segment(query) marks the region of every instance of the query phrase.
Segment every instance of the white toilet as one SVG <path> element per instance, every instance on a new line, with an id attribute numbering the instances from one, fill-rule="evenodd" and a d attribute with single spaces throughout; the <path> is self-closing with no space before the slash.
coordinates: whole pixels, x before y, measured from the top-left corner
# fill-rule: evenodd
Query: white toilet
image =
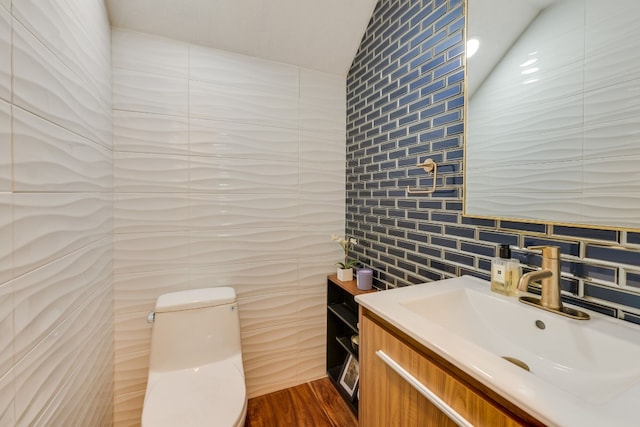
<path id="1" fill-rule="evenodd" d="M 162 295 L 157 299 L 153 321 L 148 382 L 145 396 L 141 423 L 143 427 L 199 427 L 203 426 L 242 427 L 246 418 L 247 400 L 241 350 L 239 318 L 235 292 L 231 287 L 220 287 L 170 293 Z"/>

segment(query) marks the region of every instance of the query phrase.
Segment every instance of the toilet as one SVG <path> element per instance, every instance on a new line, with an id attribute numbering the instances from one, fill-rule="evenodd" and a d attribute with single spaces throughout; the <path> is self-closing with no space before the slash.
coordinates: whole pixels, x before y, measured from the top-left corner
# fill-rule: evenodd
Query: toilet
<path id="1" fill-rule="evenodd" d="M 228 427 L 240 427 L 244 425 L 247 408 L 245 380 L 242 360 L 239 319 L 235 291 L 229 287 L 218 287 L 177 292 L 161 295 L 157 300 L 154 313 L 150 313 L 148 321 L 153 321 L 148 379 L 141 422 L 142 427 L 198 427 L 205 426 Z"/>

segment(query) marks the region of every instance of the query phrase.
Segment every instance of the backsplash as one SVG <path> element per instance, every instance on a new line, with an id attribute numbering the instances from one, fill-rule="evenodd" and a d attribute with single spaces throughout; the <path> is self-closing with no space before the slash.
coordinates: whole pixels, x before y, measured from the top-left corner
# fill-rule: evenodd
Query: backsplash
<path id="1" fill-rule="evenodd" d="M 471 218 L 462 216 L 464 83 L 464 6 L 462 0 L 400 1 L 381 0 L 377 5 L 347 78 L 347 233 L 360 239 L 355 251 L 359 259 L 375 270 L 375 286 L 382 288 L 404 286 L 468 274 L 488 279 L 492 257 L 496 256 L 498 244 L 508 243 L 527 271 L 540 266 L 540 256 L 525 247 L 546 244 L 561 246 L 564 297 L 565 301 L 640 324 L 640 233 L 601 229 Z M 406 186 L 425 188 L 432 184 L 431 178 L 416 164 L 430 157 L 438 163 L 438 186 L 444 188 L 429 196 L 407 194 Z"/>

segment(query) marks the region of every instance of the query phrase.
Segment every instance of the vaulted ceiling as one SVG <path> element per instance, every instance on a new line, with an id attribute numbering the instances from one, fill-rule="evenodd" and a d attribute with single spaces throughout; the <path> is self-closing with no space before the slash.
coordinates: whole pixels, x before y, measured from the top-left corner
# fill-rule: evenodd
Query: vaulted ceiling
<path id="1" fill-rule="evenodd" d="M 126 28 L 183 41 L 341 75 L 347 74 L 377 0 L 106 0 L 112 26 Z"/>

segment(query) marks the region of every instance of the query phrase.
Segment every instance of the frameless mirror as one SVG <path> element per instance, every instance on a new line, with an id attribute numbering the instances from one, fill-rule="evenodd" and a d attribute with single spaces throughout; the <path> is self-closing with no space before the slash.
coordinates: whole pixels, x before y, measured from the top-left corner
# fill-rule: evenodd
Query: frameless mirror
<path id="1" fill-rule="evenodd" d="M 615 228 L 640 229 L 640 24 L 640 2 L 635 0 L 468 0 L 467 40 L 475 38 L 479 41 L 477 52 L 467 59 L 467 110 L 465 156 L 465 216 L 503 218 L 523 221 L 560 223 Z"/>

